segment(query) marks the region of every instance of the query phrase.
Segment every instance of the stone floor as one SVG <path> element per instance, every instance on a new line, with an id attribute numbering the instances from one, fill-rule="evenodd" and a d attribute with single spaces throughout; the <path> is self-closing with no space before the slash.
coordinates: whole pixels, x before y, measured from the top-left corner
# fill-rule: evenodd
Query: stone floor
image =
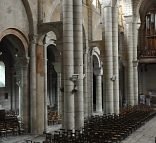
<path id="1" fill-rule="evenodd" d="M 37 143 L 41 143 L 45 140 L 45 136 L 43 135 L 37 135 L 27 134 L 23 134 L 25 135 L 15 136 L 8 136 L 7 138 L 5 137 L 1 137 L 0 139 L 0 143 L 26 143 L 26 140 L 30 140 Z M 53 125 L 55 126 L 50 126 L 47 128 L 47 132 L 51 132 L 52 133 L 62 127 L 60 126 L 62 125 Z"/>
<path id="2" fill-rule="evenodd" d="M 143 126 L 137 130 L 127 138 L 123 141 L 121 142 L 124 143 L 155 143 L 156 131 L 156 116 L 148 122 Z M 6 138 L 4 137 L 0 138 L 0 143 L 26 143 L 26 140 L 30 139 L 31 140 L 34 142 L 39 143 L 43 143 L 41 142 L 45 139 L 44 135 L 22 135 L 18 136 L 10 136 Z M 53 132 L 53 131 L 58 129 L 61 128 L 61 125 L 56 125 L 54 126 L 52 127 L 54 128 L 49 127 L 48 130 L 49 132 Z"/>
<path id="3" fill-rule="evenodd" d="M 121 142 L 124 143 L 155 143 L 156 131 L 156 116 L 149 121 L 143 126 L 130 135 L 130 136 L 123 141 Z"/>

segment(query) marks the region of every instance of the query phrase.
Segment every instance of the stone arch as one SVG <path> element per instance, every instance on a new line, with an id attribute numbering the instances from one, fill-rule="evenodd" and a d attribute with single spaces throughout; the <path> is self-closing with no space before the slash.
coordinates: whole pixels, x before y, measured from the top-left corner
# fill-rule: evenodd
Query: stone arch
<path id="1" fill-rule="evenodd" d="M 40 28 L 38 29 L 40 29 L 39 32 L 38 44 L 42 44 L 42 43 L 44 39 L 46 34 L 51 31 L 55 33 L 56 37 L 56 38 L 58 41 L 62 41 L 63 37 L 62 38 L 63 34 L 62 35 L 63 31 L 63 26 L 62 22 L 54 22 L 52 23 L 48 23 L 39 25 Z"/>
<path id="2" fill-rule="evenodd" d="M 23 45 L 26 56 L 27 58 L 28 56 L 28 44 L 29 40 L 28 39 L 25 35 L 26 34 L 24 34 L 20 31 L 18 29 L 12 28 L 8 28 L 10 29 L 7 29 L 0 33 L 0 42 L 5 36 L 9 35 L 13 35 L 17 37 L 21 42 Z"/>
<path id="3" fill-rule="evenodd" d="M 102 82 L 101 77 L 103 73 L 101 72 L 103 72 L 102 69 L 100 57 L 100 51 L 98 47 L 93 47 L 92 51 L 92 55 L 93 69 L 93 80 L 92 78 L 93 82 L 93 96 L 92 100 L 93 104 L 93 110 L 97 112 L 101 112 L 102 110 L 102 102 L 98 102 L 100 101 L 97 99 L 101 98 L 102 100 L 102 92 L 101 88 L 102 86 Z"/>
<path id="4" fill-rule="evenodd" d="M 153 1 L 144 0 L 140 0 L 136 8 L 136 15 L 141 17 L 140 18 L 142 21 L 144 17 L 144 16 L 149 8 L 153 3 Z"/>
<path id="5" fill-rule="evenodd" d="M 99 55 L 100 57 L 100 51 L 98 47 L 94 47 L 92 50 L 93 61 L 94 59 L 96 63 L 96 67 L 98 68 L 101 68 L 101 63 Z"/>

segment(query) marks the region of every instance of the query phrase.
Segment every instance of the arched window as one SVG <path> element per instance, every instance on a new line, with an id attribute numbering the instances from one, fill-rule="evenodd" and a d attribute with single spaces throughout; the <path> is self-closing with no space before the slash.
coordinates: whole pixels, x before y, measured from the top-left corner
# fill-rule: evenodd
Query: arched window
<path id="1" fill-rule="evenodd" d="M 0 87 L 5 87 L 5 66 L 4 62 L 0 61 Z"/>

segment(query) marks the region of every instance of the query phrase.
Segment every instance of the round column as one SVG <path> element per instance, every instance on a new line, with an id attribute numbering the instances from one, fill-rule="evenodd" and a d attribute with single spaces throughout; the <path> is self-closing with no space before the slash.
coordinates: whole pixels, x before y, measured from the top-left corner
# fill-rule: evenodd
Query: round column
<path id="1" fill-rule="evenodd" d="M 118 53 L 118 7 L 113 7 L 112 10 L 112 40 L 113 56 L 113 74 L 115 78 L 115 79 L 113 83 L 113 93 L 114 97 L 113 95 L 114 99 L 114 113 L 119 114 L 119 68 L 118 64 L 119 66 Z"/>
<path id="2" fill-rule="evenodd" d="M 106 109 L 105 108 L 106 112 L 107 113 L 114 113 L 113 96 L 113 81 L 111 79 L 113 75 L 113 66 L 112 43 L 112 7 L 108 6 L 106 7 L 104 7 L 104 21 L 103 21 L 105 29 L 104 33 L 105 47 L 104 63 L 105 69 L 105 94 L 106 92 L 105 99 L 105 104 L 104 102 Z"/>
<path id="3" fill-rule="evenodd" d="M 74 85 L 73 81 L 70 80 L 74 73 L 74 63 L 73 58 L 74 60 L 73 53 L 73 0 L 63 0 L 63 57 L 64 63 L 63 61 L 64 77 L 64 125 L 63 125 L 65 129 L 73 129 L 75 128 L 74 113 L 74 95 L 72 92 Z"/>
<path id="4" fill-rule="evenodd" d="M 49 46 L 45 44 L 44 47 L 44 130 L 46 133 L 48 122 L 47 124 L 48 120 L 47 122 L 48 118 L 47 105 L 48 105 L 47 102 L 47 95 L 48 97 L 47 92 L 47 88 L 48 90 L 47 85 L 47 72 L 48 74 L 47 69 L 47 46 Z"/>
<path id="5" fill-rule="evenodd" d="M 88 96 L 88 64 L 87 66 L 88 62 L 88 55 L 86 51 L 85 50 L 84 57 L 84 75 L 85 73 L 84 82 L 84 116 L 87 117 L 88 117 L 88 99 L 89 101 Z"/>
<path id="6" fill-rule="evenodd" d="M 61 106 L 62 108 L 61 103 L 62 105 L 61 100 L 61 93 L 60 89 L 61 85 L 61 74 L 59 71 L 57 74 L 57 108 L 59 116 L 60 115 L 62 110 Z"/>
<path id="7" fill-rule="evenodd" d="M 31 41 L 30 57 L 30 101 L 31 99 L 30 104 L 30 110 L 31 114 L 30 112 L 31 120 L 31 133 L 35 133 L 37 132 L 36 129 L 36 119 L 37 121 L 36 114 L 36 38 L 38 38 L 33 35 Z"/>
<path id="8" fill-rule="evenodd" d="M 43 133 L 44 129 L 44 107 L 45 109 L 44 100 L 44 77 L 45 79 L 44 74 L 45 70 L 44 63 L 45 62 L 44 59 L 44 47 L 42 43 L 38 43 L 36 49 L 36 56 L 37 60 L 36 71 L 37 72 L 36 75 L 37 77 L 36 82 L 37 80 L 36 84 L 37 88 L 36 103 L 36 115 L 37 121 L 36 119 L 37 128 L 36 126 L 37 130 L 37 134 L 39 134 Z"/>
<path id="9" fill-rule="evenodd" d="M 133 25 L 133 46 L 134 44 L 133 49 L 133 71 L 134 77 L 133 75 L 134 79 L 133 77 L 134 81 L 134 104 L 137 105 L 138 105 L 138 66 L 137 53 L 137 49 L 138 35 L 137 25 L 135 22 Z"/>
<path id="10" fill-rule="evenodd" d="M 73 25 L 74 35 L 74 72 L 79 75 L 77 82 L 77 86 L 78 90 L 75 94 L 75 125 L 75 129 L 79 129 L 83 127 L 84 125 L 84 112 L 83 95 L 83 40 L 82 23 L 82 0 L 73 0 L 73 21 L 74 27 Z"/>
<path id="11" fill-rule="evenodd" d="M 26 65 L 22 67 L 23 73 L 23 79 L 22 77 L 23 82 L 22 80 L 23 86 L 23 98 L 22 96 L 23 104 L 22 106 L 23 110 L 23 117 L 24 127 L 27 133 L 29 130 L 30 121 L 29 118 L 29 109 L 30 111 L 29 101 L 28 86 L 29 86 L 28 81 L 28 68 L 29 58 L 27 58 L 26 61 Z"/>
<path id="12" fill-rule="evenodd" d="M 96 75 L 96 112 L 98 113 L 102 113 L 102 80 L 101 75 Z"/>
<path id="13" fill-rule="evenodd" d="M 127 101 L 128 105 L 129 105 L 133 106 L 134 104 L 134 89 L 133 74 L 133 35 L 132 30 L 133 32 L 133 27 L 131 22 L 130 22 L 126 24 L 126 28 L 127 40 Z"/>
<path id="14" fill-rule="evenodd" d="M 88 81 L 87 79 L 88 85 L 88 115 L 91 116 L 93 112 L 93 64 L 92 55 L 91 57 L 89 53 L 87 59 L 88 57 L 88 64 L 87 62 L 88 67 L 88 71 L 87 76 L 88 74 Z"/>

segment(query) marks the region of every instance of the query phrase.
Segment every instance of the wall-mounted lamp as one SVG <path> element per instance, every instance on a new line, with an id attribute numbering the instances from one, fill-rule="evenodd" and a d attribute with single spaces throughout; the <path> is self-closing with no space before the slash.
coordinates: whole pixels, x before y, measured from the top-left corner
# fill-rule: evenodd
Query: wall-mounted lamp
<path id="1" fill-rule="evenodd" d="M 0 52 L 0 55 L 2 55 L 2 52 Z"/>
<path id="2" fill-rule="evenodd" d="M 132 61 L 133 63 L 133 67 L 137 67 L 138 66 L 138 62 L 140 61 L 137 60 Z"/>
<path id="3" fill-rule="evenodd" d="M 76 86 L 74 83 L 74 89 L 72 91 L 73 94 L 77 92 L 78 90 L 77 84 Z"/>
<path id="4" fill-rule="evenodd" d="M 77 81 L 79 77 L 79 74 L 73 74 L 71 78 L 70 76 L 70 80 L 74 83 L 74 87 L 72 91 L 72 94 L 76 93 L 78 90 L 77 85 Z"/>
<path id="5" fill-rule="evenodd" d="M 79 76 L 79 74 L 73 74 L 72 77 L 68 78 L 72 81 L 75 82 L 78 80 Z"/>
<path id="6" fill-rule="evenodd" d="M 113 81 L 117 80 L 116 79 L 116 75 L 113 75 L 110 79 Z"/>

